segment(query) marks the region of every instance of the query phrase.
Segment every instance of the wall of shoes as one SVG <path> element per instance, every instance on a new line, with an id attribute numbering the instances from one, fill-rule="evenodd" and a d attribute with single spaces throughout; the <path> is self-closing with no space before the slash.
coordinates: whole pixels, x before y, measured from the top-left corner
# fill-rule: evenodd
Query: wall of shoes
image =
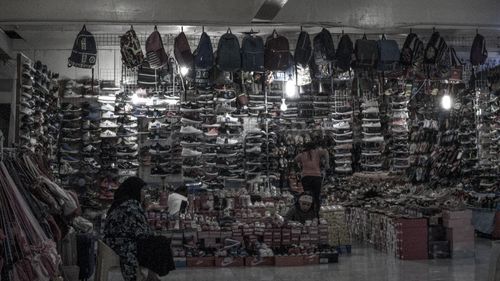
<path id="1" fill-rule="evenodd" d="M 59 85 L 58 83 L 59 73 L 53 73 L 40 61 L 33 62 L 19 53 L 17 59 L 18 66 L 17 109 L 17 123 L 18 129 L 16 133 L 17 137 L 16 141 L 21 149 L 48 156 L 46 157 L 51 160 L 51 168 L 56 172 L 56 166 L 54 166 L 58 149 L 57 149 L 59 141 L 58 137 L 61 123 L 61 117 L 59 113 Z"/>

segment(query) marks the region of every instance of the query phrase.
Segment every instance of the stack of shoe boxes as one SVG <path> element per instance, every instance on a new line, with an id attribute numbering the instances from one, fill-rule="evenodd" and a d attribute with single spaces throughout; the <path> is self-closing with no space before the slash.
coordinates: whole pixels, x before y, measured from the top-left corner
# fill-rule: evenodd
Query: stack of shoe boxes
<path id="1" fill-rule="evenodd" d="M 345 211 L 342 207 L 330 206 L 324 206 L 321 211 L 320 217 L 325 220 L 321 225 L 320 223 L 320 229 L 323 236 L 327 232 L 327 243 L 320 243 L 323 244 L 327 244 L 331 246 L 336 246 L 351 245 L 351 239 L 348 226 L 346 220 Z M 327 226 L 327 229 L 323 229 L 324 226 Z M 325 237 L 321 237 L 323 242 Z"/>
<path id="2" fill-rule="evenodd" d="M 400 259 L 409 260 L 428 259 L 428 232 L 427 219 L 423 218 L 419 219 L 396 219 L 395 223 L 396 227 L 397 247 L 396 256 L 400 258 Z"/>
<path id="3" fill-rule="evenodd" d="M 382 149 L 384 141 L 381 130 L 381 124 L 379 114 L 379 104 L 376 98 L 364 101 L 361 105 L 363 118 L 362 119 L 362 136 L 361 144 L 362 142 L 361 151 L 361 167 L 363 171 L 381 171 L 383 167 L 382 154 Z"/>
<path id="4" fill-rule="evenodd" d="M 445 210 L 443 213 L 443 224 L 447 229 L 447 237 L 450 244 L 451 252 L 452 257 L 456 258 L 471 257 L 475 256 L 475 242 L 474 227 L 471 222 L 472 218 L 472 210 Z"/>
<path id="5" fill-rule="evenodd" d="M 390 125 L 391 151 L 390 149 L 391 159 L 391 171 L 395 173 L 404 173 L 409 166 L 409 132 L 407 120 L 408 118 L 407 105 L 411 92 L 411 84 L 409 90 L 400 91 L 391 94 L 390 98 L 391 100 L 391 108 L 390 112 L 391 116 Z"/>

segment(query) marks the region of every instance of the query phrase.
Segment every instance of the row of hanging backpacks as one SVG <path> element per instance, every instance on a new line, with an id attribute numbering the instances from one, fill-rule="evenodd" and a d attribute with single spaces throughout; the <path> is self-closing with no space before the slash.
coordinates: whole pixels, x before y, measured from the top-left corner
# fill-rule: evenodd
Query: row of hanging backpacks
<path id="1" fill-rule="evenodd" d="M 203 32 L 196 50 L 192 52 L 186 35 L 182 32 L 174 39 L 174 55 L 179 65 L 206 70 L 211 68 L 215 64 L 221 71 L 265 71 L 283 71 L 294 65 L 302 69 L 312 68 L 315 78 L 326 78 L 332 75 L 333 70 L 348 71 L 352 64 L 352 57 L 355 57 L 354 66 L 360 68 L 374 68 L 382 72 L 398 72 L 401 68 L 421 68 L 427 78 L 447 78 L 462 65 L 454 50 L 447 45 L 443 37 L 435 30 L 424 49 L 424 44 L 415 33 L 410 32 L 400 50 L 396 40 L 387 40 L 384 34 L 380 40 L 368 40 L 365 35 L 356 41 L 354 46 L 348 35 L 342 34 L 336 50 L 330 32 L 324 28 L 313 38 L 312 45 L 308 32 L 300 31 L 294 56 L 290 53 L 288 39 L 275 31 L 265 40 L 250 33 L 243 37 L 241 48 L 237 37 L 229 29 L 220 37 L 214 57 L 211 40 L 207 33 Z M 129 68 L 140 66 L 146 61 L 151 69 L 164 68 L 170 62 L 160 35 L 156 27 L 146 41 L 146 57 L 143 53 L 138 38 L 132 26 L 120 39 L 120 48 L 124 65 Z M 85 68 L 91 68 L 96 64 L 97 50 L 95 39 L 84 25 L 75 41 L 68 65 Z M 473 66 L 485 63 L 487 56 L 485 37 L 476 33 L 470 53 L 470 60 Z"/>

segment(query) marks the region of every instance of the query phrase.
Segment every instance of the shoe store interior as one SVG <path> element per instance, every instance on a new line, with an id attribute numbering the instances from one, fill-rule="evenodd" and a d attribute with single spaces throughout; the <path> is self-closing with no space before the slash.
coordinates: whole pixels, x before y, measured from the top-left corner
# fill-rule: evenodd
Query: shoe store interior
<path id="1" fill-rule="evenodd" d="M 500 279 L 500 216 L 500 2 L 491 0 L 417 1 L 238 0 L 196 1 L 0 0 L 0 281 L 260 280 L 489 281 Z"/>

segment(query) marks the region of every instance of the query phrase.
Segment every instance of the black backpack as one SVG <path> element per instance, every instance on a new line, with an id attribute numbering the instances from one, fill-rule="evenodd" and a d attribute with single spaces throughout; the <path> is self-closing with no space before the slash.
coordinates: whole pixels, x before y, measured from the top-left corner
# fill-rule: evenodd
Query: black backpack
<path id="1" fill-rule="evenodd" d="M 435 31 L 432 35 L 428 43 L 427 44 L 424 55 L 424 63 L 427 64 L 435 64 L 440 61 L 442 57 L 445 53 L 447 49 L 447 46 L 445 40 L 440 36 L 439 32 Z"/>
<path id="2" fill-rule="evenodd" d="M 377 68 L 380 71 L 395 71 L 399 69 L 400 52 L 398 44 L 395 40 L 387 40 L 385 36 L 386 35 L 382 35 L 382 39 L 377 42 L 378 47 L 379 57 Z"/>
<path id="3" fill-rule="evenodd" d="M 243 38 L 242 43 L 241 57 L 242 59 L 242 70 L 247 71 L 260 71 L 258 72 L 264 71 L 264 43 L 262 38 L 258 36 L 253 36 L 249 34 Z"/>
<path id="4" fill-rule="evenodd" d="M 184 32 L 182 32 L 177 36 L 175 37 L 174 42 L 174 52 L 175 58 L 180 66 L 181 65 L 182 65 L 186 67 L 191 68 L 193 64 L 193 57 L 189 43 L 187 38 Z"/>
<path id="5" fill-rule="evenodd" d="M 377 42 L 373 40 L 368 40 L 365 33 L 362 38 L 357 40 L 355 45 L 356 67 L 373 67 L 377 64 L 378 58 L 378 49 Z"/>
<path id="6" fill-rule="evenodd" d="M 353 48 L 353 43 L 350 38 L 347 34 L 343 34 L 340 39 L 336 52 L 336 67 L 341 70 L 343 71 L 347 71 L 350 69 L 353 52 L 354 46 Z"/>
<path id="7" fill-rule="evenodd" d="M 274 29 L 272 33 L 266 40 L 264 56 L 265 66 L 265 70 L 276 71 L 282 71 L 286 70 L 289 66 L 291 61 L 291 57 L 289 49 L 289 42 L 287 38 L 278 34 Z"/>
<path id="8" fill-rule="evenodd" d="M 320 33 L 315 36 L 313 40 L 314 46 L 314 57 L 315 63 L 319 65 L 325 63 L 332 62 L 335 58 L 335 49 L 332 38 L 331 33 L 327 29 L 323 28 Z"/>
<path id="9" fill-rule="evenodd" d="M 217 53 L 217 65 L 220 70 L 225 71 L 238 71 L 241 67 L 241 60 L 240 47 L 238 39 L 231 31 L 229 28 L 226 33 L 220 37 L 218 44 Z"/>
<path id="10" fill-rule="evenodd" d="M 310 37 L 308 33 L 304 31 L 301 31 L 296 45 L 294 56 L 294 60 L 297 65 L 306 66 L 308 66 L 311 58 L 312 53 L 312 49 Z"/>
<path id="11" fill-rule="evenodd" d="M 414 66 L 421 61 L 422 61 L 423 57 L 424 48 L 423 43 L 418 37 L 415 33 L 410 33 L 406 38 L 401 51 L 400 61 L 402 65 L 407 67 Z"/>
<path id="12" fill-rule="evenodd" d="M 484 64 L 488 56 L 488 53 L 486 49 L 486 44 L 485 39 L 482 35 L 478 34 L 476 34 L 471 48 L 470 57 L 471 64 L 475 66 L 479 65 Z"/>
<path id="13" fill-rule="evenodd" d="M 194 64 L 196 69 L 211 69 L 213 65 L 213 51 L 212 44 L 210 38 L 206 32 L 203 32 L 200 38 L 200 40 L 198 46 L 193 55 L 194 55 Z"/>

